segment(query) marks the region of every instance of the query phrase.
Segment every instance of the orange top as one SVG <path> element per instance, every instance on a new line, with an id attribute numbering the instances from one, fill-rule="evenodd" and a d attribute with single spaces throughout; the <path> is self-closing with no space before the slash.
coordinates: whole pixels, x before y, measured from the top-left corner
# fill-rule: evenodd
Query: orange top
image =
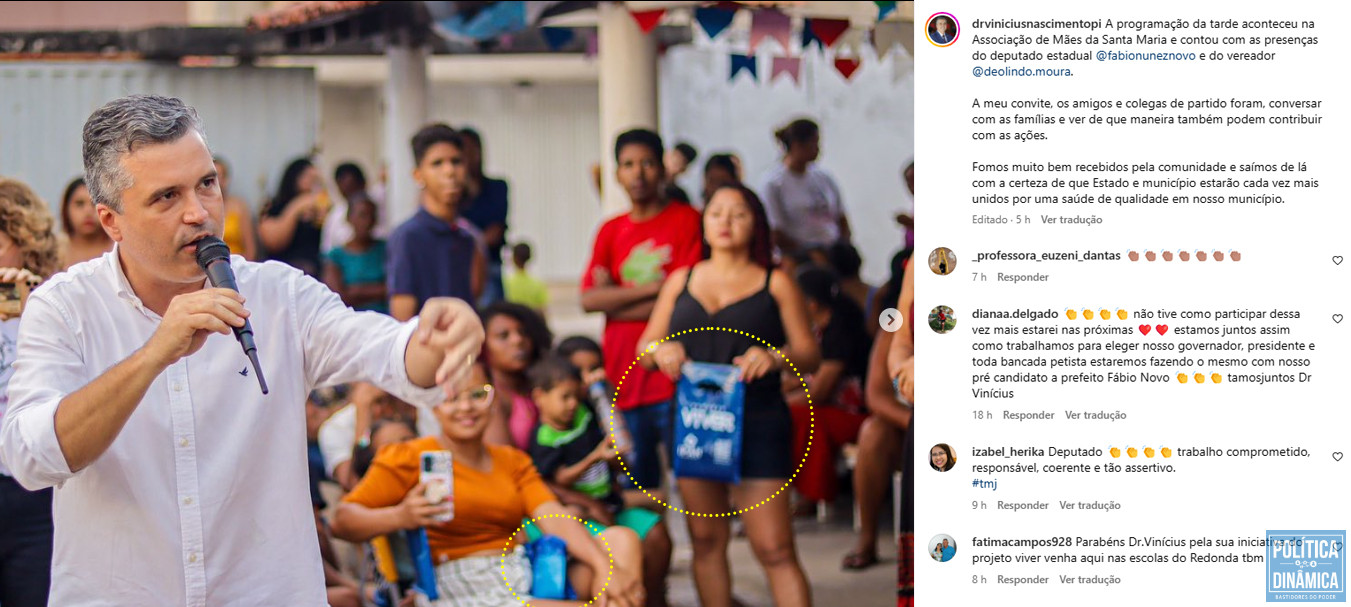
<path id="1" fill-rule="evenodd" d="M 240 213 L 227 211 L 224 217 L 223 226 L 223 234 L 222 238 L 229 248 L 232 254 L 245 255 L 244 230 Z"/>
<path id="2" fill-rule="evenodd" d="M 487 449 L 492 462 L 490 471 L 486 473 L 453 461 L 454 519 L 447 523 L 428 527 L 427 534 L 434 561 L 441 563 L 489 550 L 502 551 L 510 537 L 539 506 L 556 499 L 539 475 L 528 454 L 512 447 L 488 445 Z M 366 475 L 343 500 L 372 508 L 396 506 L 418 482 L 421 452 L 444 450 L 435 437 L 427 437 L 385 447 L 378 453 Z"/>

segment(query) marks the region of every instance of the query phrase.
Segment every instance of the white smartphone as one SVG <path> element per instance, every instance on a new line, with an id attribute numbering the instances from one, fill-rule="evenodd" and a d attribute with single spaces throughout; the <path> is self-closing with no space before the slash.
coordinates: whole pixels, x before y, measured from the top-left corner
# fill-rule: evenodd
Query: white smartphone
<path id="1" fill-rule="evenodd" d="M 447 513 L 437 516 L 436 520 L 443 523 L 453 519 L 454 515 L 452 454 L 448 451 L 426 451 L 421 454 L 420 482 L 426 484 L 425 496 L 430 503 L 437 504 L 448 502 L 449 509 Z"/>

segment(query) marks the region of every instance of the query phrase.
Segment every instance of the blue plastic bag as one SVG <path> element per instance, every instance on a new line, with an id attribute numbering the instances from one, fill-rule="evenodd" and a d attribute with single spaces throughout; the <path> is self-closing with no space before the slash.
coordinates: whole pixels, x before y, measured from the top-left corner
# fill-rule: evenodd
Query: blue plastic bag
<path id="1" fill-rule="evenodd" d="M 531 562 L 533 579 L 530 593 L 534 598 L 563 600 L 571 598 L 572 593 L 567 577 L 567 557 L 566 544 L 561 538 L 551 535 L 544 535 L 527 546 L 527 556 Z"/>
<path id="2" fill-rule="evenodd" d="M 682 376 L 677 385 L 677 409 L 674 434 L 675 456 L 673 467 L 676 476 L 698 478 L 735 484 L 740 480 L 745 390 L 740 371 L 736 366 L 730 365 L 690 362 L 682 367 Z"/>

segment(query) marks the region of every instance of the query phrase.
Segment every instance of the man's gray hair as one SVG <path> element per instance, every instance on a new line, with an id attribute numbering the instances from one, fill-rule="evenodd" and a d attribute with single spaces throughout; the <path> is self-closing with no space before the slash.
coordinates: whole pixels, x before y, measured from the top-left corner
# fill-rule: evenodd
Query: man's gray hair
<path id="1" fill-rule="evenodd" d="M 105 204 L 118 214 L 122 212 L 122 193 L 133 185 L 131 177 L 122 166 L 123 156 L 133 153 L 139 145 L 171 143 L 184 136 L 190 129 L 194 130 L 206 141 L 203 127 L 196 110 L 177 98 L 155 95 L 132 95 L 111 101 L 91 114 L 83 129 L 83 161 L 87 184 L 91 197 L 96 204 Z"/>

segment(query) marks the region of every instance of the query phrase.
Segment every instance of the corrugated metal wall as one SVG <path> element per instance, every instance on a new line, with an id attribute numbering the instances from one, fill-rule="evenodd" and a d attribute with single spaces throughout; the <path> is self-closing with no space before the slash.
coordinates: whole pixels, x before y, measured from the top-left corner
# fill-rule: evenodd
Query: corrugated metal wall
<path id="1" fill-rule="evenodd" d="M 80 152 L 82 127 L 90 113 L 109 100 L 132 93 L 154 93 L 178 96 L 197 109 L 205 124 L 208 142 L 215 153 L 229 160 L 235 177 L 232 190 L 257 208 L 289 159 L 308 153 L 315 143 L 319 122 L 318 89 L 312 69 L 198 68 L 194 69 L 134 63 L 0 63 L 0 174 L 28 182 L 55 209 L 66 182 L 83 172 Z"/>

